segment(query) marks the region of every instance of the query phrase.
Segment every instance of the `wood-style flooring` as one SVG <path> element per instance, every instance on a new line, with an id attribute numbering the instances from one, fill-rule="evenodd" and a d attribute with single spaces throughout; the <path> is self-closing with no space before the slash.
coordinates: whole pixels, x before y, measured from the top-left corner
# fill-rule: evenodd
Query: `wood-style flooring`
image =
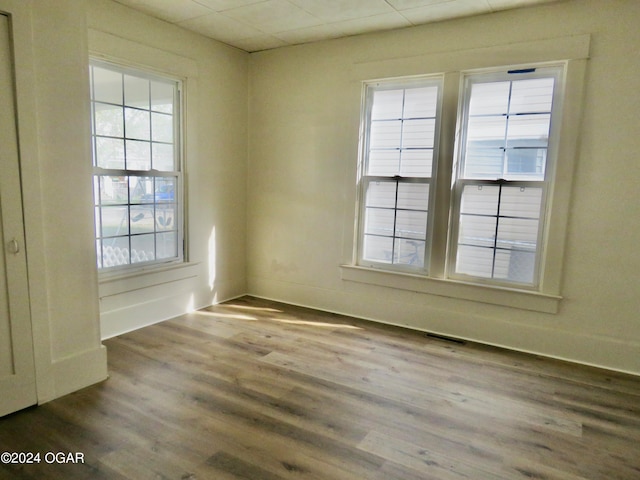
<path id="1" fill-rule="evenodd" d="M 0 451 L 41 453 L 41 463 L 26 465 L 0 464 L 0 479 L 85 479 L 268 480 L 291 479 L 365 480 L 532 479 L 640 479 L 640 378 L 468 343 L 453 343 L 417 332 L 246 297 L 108 340 L 109 380 L 44 405 L 0 418 Z M 84 464 L 50 464 L 43 461 L 47 452 L 82 453 Z"/>

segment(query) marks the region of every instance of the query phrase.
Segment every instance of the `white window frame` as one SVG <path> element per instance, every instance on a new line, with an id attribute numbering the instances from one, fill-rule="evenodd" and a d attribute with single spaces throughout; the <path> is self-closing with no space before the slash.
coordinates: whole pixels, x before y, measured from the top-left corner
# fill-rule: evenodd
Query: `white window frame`
<path id="1" fill-rule="evenodd" d="M 139 67 L 134 67 L 103 59 L 90 58 L 91 73 L 94 66 L 127 75 L 174 85 L 173 113 L 173 144 L 174 170 L 160 170 L 152 168 L 141 170 L 97 167 L 94 96 L 93 91 L 93 80 L 91 76 L 91 124 L 92 152 L 96 237 L 96 244 L 98 260 L 98 270 L 101 278 L 106 278 L 161 268 L 169 266 L 183 264 L 185 260 L 184 220 L 185 216 L 182 145 L 183 131 L 182 121 L 183 117 L 183 93 L 182 80 L 170 74 L 159 73 Z M 176 236 L 176 255 L 160 259 L 144 260 L 113 266 L 104 266 L 102 262 L 102 245 L 99 231 L 100 227 L 99 208 L 102 204 L 98 194 L 98 186 L 100 176 L 117 177 L 147 177 L 155 179 L 175 178 L 173 197 L 175 205 L 175 217 L 171 220 L 175 226 Z M 153 207 L 154 216 L 157 205 L 162 205 L 157 198 L 158 193 L 154 187 L 153 200 L 149 205 Z M 129 249 L 131 253 L 131 238 L 137 234 L 127 233 L 120 238 L 128 238 Z M 135 203 L 129 198 L 126 204 L 128 209 Z M 161 232 L 154 229 L 154 239 Z M 125 131 L 122 136 L 123 141 L 127 139 Z M 148 140 L 151 148 L 152 138 Z"/>
<path id="2" fill-rule="evenodd" d="M 561 288 L 571 190 L 578 154 L 577 149 L 583 105 L 584 84 L 590 48 L 590 34 L 585 34 L 458 50 L 453 53 L 432 53 L 402 58 L 371 60 L 353 64 L 352 80 L 358 84 L 374 79 L 395 78 L 444 73 L 443 110 L 457 112 L 459 107 L 459 87 L 462 72 L 494 69 L 506 66 L 520 66 L 565 63 L 566 69 L 561 88 L 563 95 L 563 109 L 555 126 L 562 131 L 555 146 L 559 160 L 556 166 L 553 187 L 548 195 L 547 210 L 547 228 L 544 234 L 546 252 L 540 273 L 540 282 L 536 290 L 466 281 L 446 277 L 446 258 L 431 254 L 429 275 L 389 271 L 358 264 L 358 206 L 355 211 L 345 213 L 345 228 L 355 232 L 353 243 L 345 242 L 343 254 L 345 261 L 340 267 L 341 280 L 351 282 L 513 308 L 553 314 L 558 312 L 562 301 Z M 455 115 L 442 119 L 439 147 L 439 168 L 436 180 L 438 187 L 436 202 L 449 201 L 452 182 L 452 167 L 448 170 L 444 166 L 455 158 L 455 141 L 458 134 Z M 432 253 L 447 248 L 449 215 L 436 209 L 432 219 L 435 226 L 432 241 Z M 361 143 L 364 132 L 356 130 L 358 136 L 356 142 Z M 350 181 L 357 184 L 359 174 Z M 354 120 L 358 118 L 354 111 Z"/>

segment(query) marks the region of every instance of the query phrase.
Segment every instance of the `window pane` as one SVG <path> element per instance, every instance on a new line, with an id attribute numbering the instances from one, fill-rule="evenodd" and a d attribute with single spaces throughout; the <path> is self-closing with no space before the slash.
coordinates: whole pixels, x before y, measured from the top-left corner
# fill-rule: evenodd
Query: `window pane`
<path id="1" fill-rule="evenodd" d="M 130 263 L 129 246 L 129 237 L 119 237 L 102 240 L 102 264 L 103 268 L 125 265 Z"/>
<path id="2" fill-rule="evenodd" d="M 500 115 L 508 113 L 509 99 L 510 82 L 496 82 L 492 83 L 477 83 L 472 85 L 471 90 L 471 96 L 469 110 L 469 116 L 480 115 Z"/>
<path id="3" fill-rule="evenodd" d="M 460 245 L 457 252 L 456 267 L 456 273 L 459 273 L 484 278 L 491 278 L 493 269 L 494 249 L 471 246 Z"/>
<path id="4" fill-rule="evenodd" d="M 533 219 L 500 218 L 498 225 L 498 234 L 496 242 L 497 247 L 503 249 L 510 249 L 535 251 L 537 243 L 538 233 L 538 221 Z"/>
<path id="5" fill-rule="evenodd" d="M 156 231 L 170 230 L 174 230 L 177 228 L 176 223 L 176 204 L 158 204 L 156 207 L 155 217 L 156 227 Z"/>
<path id="6" fill-rule="evenodd" d="M 547 148 L 519 148 L 515 149 L 506 149 L 506 160 L 507 170 L 504 178 L 508 180 L 524 179 L 540 181 L 544 180 L 545 171 L 547 156 Z"/>
<path id="7" fill-rule="evenodd" d="M 468 185 L 463 188 L 461 207 L 461 213 L 467 214 L 490 215 L 497 215 L 499 188 L 498 186 L 476 185 Z"/>
<path id="8" fill-rule="evenodd" d="M 402 137 L 402 148 L 433 148 L 434 144 L 435 128 L 435 119 L 420 119 L 418 120 L 406 120 L 403 122 Z"/>
<path id="9" fill-rule="evenodd" d="M 153 205 L 132 205 L 130 208 L 130 234 L 149 233 L 154 232 L 155 221 Z"/>
<path id="10" fill-rule="evenodd" d="M 394 258 L 394 263 L 402 265 L 408 265 L 421 268 L 424 267 L 424 262 L 425 242 L 421 241 L 401 239 L 395 239 Z"/>
<path id="11" fill-rule="evenodd" d="M 145 177 L 131 176 L 129 184 L 130 192 L 130 203 L 154 203 L 154 177 Z"/>
<path id="12" fill-rule="evenodd" d="M 433 149 L 413 149 L 409 150 L 401 150 L 401 160 L 400 175 L 410 177 L 431 177 L 432 173 L 433 155 Z"/>
<path id="13" fill-rule="evenodd" d="M 107 237 L 128 235 L 129 231 L 128 212 L 128 206 L 105 206 L 100 208 L 101 226 L 100 237 Z"/>
<path id="14" fill-rule="evenodd" d="M 498 250 L 496 254 L 494 272 L 494 277 L 500 279 L 515 282 L 529 284 L 533 283 L 535 270 L 535 253 L 531 252 L 517 251 L 506 251 Z"/>
<path id="15" fill-rule="evenodd" d="M 365 233 L 370 234 L 388 236 L 393 236 L 394 230 L 394 210 L 390 209 L 366 208 L 365 225 Z"/>
<path id="16" fill-rule="evenodd" d="M 460 222 L 458 243 L 464 245 L 483 246 L 493 248 L 495 243 L 496 225 L 496 217 L 469 215 L 460 215 Z"/>
<path id="17" fill-rule="evenodd" d="M 94 103 L 95 128 L 95 134 L 100 136 L 123 137 L 124 135 L 123 116 L 123 109 L 119 106 L 110 105 L 99 103 Z"/>
<path id="18" fill-rule="evenodd" d="M 123 78 L 121 73 L 97 67 L 92 67 L 93 97 L 94 101 L 118 104 L 122 104 L 123 98 L 123 92 L 122 88 Z"/>
<path id="19" fill-rule="evenodd" d="M 401 141 L 401 134 L 402 122 L 398 120 L 399 121 L 380 121 L 372 122 L 370 132 L 370 149 L 393 148 L 399 148 Z"/>
<path id="20" fill-rule="evenodd" d="M 127 177 L 119 176 L 99 176 L 100 202 L 103 204 L 128 204 L 128 190 Z"/>
<path id="21" fill-rule="evenodd" d="M 416 118 L 435 117 L 438 98 L 438 87 L 434 86 L 429 87 L 415 88 L 407 89 L 405 93 L 404 111 L 403 118 Z"/>
<path id="22" fill-rule="evenodd" d="M 540 78 L 538 79 L 532 79 L 517 81 L 513 82 L 510 107 L 510 113 L 551 112 L 553 94 L 554 78 Z"/>
<path id="23" fill-rule="evenodd" d="M 156 259 L 162 259 L 176 257 L 178 254 L 178 235 L 176 231 L 171 232 L 161 233 L 156 236 Z"/>
<path id="24" fill-rule="evenodd" d="M 484 148 L 481 146 L 469 145 L 467 148 L 464 166 L 464 178 L 475 179 L 486 178 L 496 179 L 503 176 L 505 151 L 501 148 Z"/>
<path id="25" fill-rule="evenodd" d="M 149 170 L 151 167 L 151 158 L 150 143 L 145 141 L 131 140 L 126 140 L 126 168 L 132 170 Z"/>
<path id="26" fill-rule="evenodd" d="M 373 93 L 373 103 L 371 115 L 371 120 L 392 119 L 400 119 L 402 116 L 404 90 L 401 89 L 397 90 L 378 90 Z"/>
<path id="27" fill-rule="evenodd" d="M 398 210 L 396 213 L 396 222 L 395 235 L 399 237 L 424 240 L 426 238 L 427 220 L 427 212 L 404 210 Z"/>
<path id="28" fill-rule="evenodd" d="M 389 237 L 381 237 L 369 235 L 364 235 L 363 248 L 363 259 L 366 260 L 383 263 L 391 263 L 391 259 L 393 250 L 393 238 Z"/>
<path id="29" fill-rule="evenodd" d="M 175 200 L 176 179 L 169 177 L 157 177 L 155 183 L 155 201 L 159 203 L 170 202 L 174 202 Z"/>
<path id="30" fill-rule="evenodd" d="M 150 140 L 150 114 L 148 111 L 138 110 L 130 108 L 125 108 L 125 119 L 126 137 L 129 138 L 141 140 Z"/>
<path id="31" fill-rule="evenodd" d="M 468 147 L 477 148 L 492 148 L 504 146 L 506 131 L 506 125 L 507 117 L 499 117 L 490 116 L 486 117 L 473 117 L 469 118 L 469 122 L 467 128 L 467 135 Z"/>
<path id="32" fill-rule="evenodd" d="M 95 142 L 96 166 L 108 169 L 125 169 L 124 141 L 120 138 L 115 138 L 95 137 Z"/>
<path id="33" fill-rule="evenodd" d="M 149 89 L 149 80 L 128 75 L 124 75 L 124 99 L 125 105 L 135 107 L 146 109 L 149 109 L 150 94 Z"/>
<path id="34" fill-rule="evenodd" d="M 540 214 L 543 192 L 542 188 L 532 187 L 502 187 L 501 202 L 500 209 L 501 215 L 505 216 L 523 218 L 539 218 Z M 497 192 L 497 187 L 494 188 Z"/>
<path id="35" fill-rule="evenodd" d="M 512 148 L 515 147 L 546 147 L 548 143 L 548 139 L 550 122 L 550 115 L 546 114 L 537 114 L 535 115 L 526 115 L 510 116 L 507 134 L 507 146 Z"/>
<path id="36" fill-rule="evenodd" d="M 174 155 L 174 146 L 169 144 L 152 143 L 152 168 L 161 171 L 171 171 L 176 170 Z"/>
<path id="37" fill-rule="evenodd" d="M 150 81 L 151 91 L 151 109 L 154 111 L 172 114 L 174 110 L 173 108 L 174 98 L 174 90 L 175 86 L 172 84 L 164 83 L 156 81 Z"/>
<path id="38" fill-rule="evenodd" d="M 395 206 L 396 188 L 396 182 L 370 182 L 367 187 L 366 202 L 366 207 L 377 207 L 392 208 Z"/>
<path id="39" fill-rule="evenodd" d="M 372 150 L 369 155 L 367 173 L 373 176 L 392 176 L 398 174 L 400 166 L 400 150 Z"/>
<path id="40" fill-rule="evenodd" d="M 429 184 L 425 183 L 398 183 L 397 208 L 402 209 L 409 209 L 426 211 L 428 207 L 429 193 Z"/>
<path id="41" fill-rule="evenodd" d="M 131 263 L 137 263 L 155 260 L 155 234 L 149 234 L 147 235 L 136 235 L 131 237 Z"/>
<path id="42" fill-rule="evenodd" d="M 171 143 L 173 142 L 173 116 L 159 113 L 151 113 L 152 123 L 152 137 L 153 141 Z"/>

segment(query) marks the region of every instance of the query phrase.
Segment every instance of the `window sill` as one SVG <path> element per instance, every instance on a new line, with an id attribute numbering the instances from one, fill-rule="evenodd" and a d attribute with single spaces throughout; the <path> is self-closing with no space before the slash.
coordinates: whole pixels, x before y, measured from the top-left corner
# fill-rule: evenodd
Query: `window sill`
<path id="1" fill-rule="evenodd" d="M 451 280 L 430 278 L 417 275 L 379 270 L 371 268 L 349 265 L 341 265 L 341 276 L 342 280 L 368 284 L 441 296 L 521 309 L 553 314 L 557 313 L 562 297 L 553 295 L 510 288 L 480 285 Z"/>
<path id="2" fill-rule="evenodd" d="M 175 263 L 166 265 L 153 266 L 146 269 L 127 272 L 123 272 L 105 273 L 99 274 L 99 297 L 102 298 L 151 287 L 194 277 L 198 275 L 199 263 Z"/>

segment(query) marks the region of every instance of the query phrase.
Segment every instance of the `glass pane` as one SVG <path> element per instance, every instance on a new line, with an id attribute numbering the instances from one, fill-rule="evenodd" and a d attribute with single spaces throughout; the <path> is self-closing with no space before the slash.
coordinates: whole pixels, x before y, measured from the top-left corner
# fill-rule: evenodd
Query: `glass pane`
<path id="1" fill-rule="evenodd" d="M 102 204 L 124 204 L 128 203 L 128 190 L 127 177 L 123 176 L 99 176 L 100 188 L 100 200 Z"/>
<path id="2" fill-rule="evenodd" d="M 103 240 L 102 245 L 102 264 L 103 268 L 129 264 L 130 263 L 129 246 L 129 237 L 117 237 Z"/>
<path id="3" fill-rule="evenodd" d="M 365 233 L 370 234 L 388 236 L 393 236 L 394 230 L 394 210 L 373 208 L 366 208 L 365 225 Z"/>
<path id="4" fill-rule="evenodd" d="M 509 98 L 510 82 L 495 82 L 493 83 L 477 83 L 472 85 L 471 90 L 471 94 L 469 110 L 469 115 L 500 115 L 508 113 Z"/>
<path id="5" fill-rule="evenodd" d="M 394 208 L 396 195 L 396 182 L 369 182 L 366 195 L 366 201 L 365 203 L 367 207 L 375 207 Z"/>
<path id="6" fill-rule="evenodd" d="M 102 246 L 102 241 L 98 239 L 97 241 L 96 239 L 96 249 L 97 265 L 98 269 L 103 268 Z"/>
<path id="7" fill-rule="evenodd" d="M 532 79 L 517 81 L 513 82 L 512 88 L 510 108 L 510 113 L 551 112 L 553 94 L 554 78 L 541 78 L 539 79 Z"/>
<path id="8" fill-rule="evenodd" d="M 393 148 L 399 148 L 401 143 L 401 134 L 402 122 L 398 120 L 396 121 L 380 121 L 372 122 L 370 133 L 370 149 Z"/>
<path id="9" fill-rule="evenodd" d="M 472 215 L 463 215 L 460 216 L 459 234 L 458 241 L 459 244 L 479 246 L 493 247 L 496 233 L 496 217 L 488 217 Z"/>
<path id="10" fill-rule="evenodd" d="M 539 221 L 532 219 L 500 218 L 498 225 L 497 247 L 503 249 L 511 249 L 535 251 L 537 243 Z"/>
<path id="11" fill-rule="evenodd" d="M 178 236 L 177 232 L 173 231 L 174 232 L 168 232 L 157 234 L 156 239 L 156 258 L 159 259 L 174 258 L 178 256 Z"/>
<path id="12" fill-rule="evenodd" d="M 399 173 L 400 159 L 400 150 L 373 150 L 369 153 L 367 175 L 384 176 L 391 176 Z"/>
<path id="13" fill-rule="evenodd" d="M 433 155 L 433 149 L 413 149 L 409 150 L 401 150 L 401 162 L 400 173 L 402 176 L 425 177 L 431 177 L 432 173 Z"/>
<path id="14" fill-rule="evenodd" d="M 532 284 L 534 279 L 535 267 L 535 253 L 531 252 L 515 251 L 506 251 L 498 250 L 496 253 L 494 273 L 494 278 L 497 278 L 519 283 Z"/>
<path id="15" fill-rule="evenodd" d="M 467 148 L 464 165 L 464 178 L 470 178 L 497 179 L 503 177 L 505 151 L 501 148 L 479 148 L 471 145 Z"/>
<path id="16" fill-rule="evenodd" d="M 130 176 L 130 189 L 131 203 L 154 203 L 154 177 L 146 177 Z"/>
<path id="17" fill-rule="evenodd" d="M 126 168 L 132 170 L 149 170 L 151 167 L 151 160 L 150 143 L 145 141 L 131 140 L 126 140 Z"/>
<path id="18" fill-rule="evenodd" d="M 147 233 L 151 233 L 155 231 L 154 224 L 155 224 L 154 209 L 152 205 L 132 205 L 130 208 L 130 234 Z"/>
<path id="19" fill-rule="evenodd" d="M 174 85 L 155 81 L 151 81 L 151 109 L 154 111 L 172 114 L 173 113 L 174 91 Z"/>
<path id="20" fill-rule="evenodd" d="M 153 141 L 172 143 L 173 141 L 173 116 L 159 113 L 151 113 L 152 123 L 152 137 Z"/>
<path id="21" fill-rule="evenodd" d="M 176 179 L 171 177 L 156 177 L 155 194 L 155 201 L 159 203 L 168 202 L 175 202 L 175 189 Z"/>
<path id="22" fill-rule="evenodd" d="M 498 209 L 498 203 L 499 187 L 495 186 L 486 186 L 468 185 L 464 187 L 462 195 L 461 213 L 484 215 L 497 215 Z"/>
<path id="23" fill-rule="evenodd" d="M 547 148 L 519 148 L 515 149 L 507 149 L 506 156 L 507 171 L 505 177 L 507 179 L 521 179 L 541 181 L 545 179 L 544 178 L 546 168 Z"/>
<path id="24" fill-rule="evenodd" d="M 540 214 L 542 198 L 542 188 L 532 187 L 502 187 L 501 202 L 500 212 L 502 216 L 538 219 Z"/>
<path id="25" fill-rule="evenodd" d="M 100 208 L 101 224 L 101 230 L 100 235 L 103 237 L 108 237 L 126 235 L 129 233 L 128 216 L 128 206 L 104 206 Z"/>
<path id="26" fill-rule="evenodd" d="M 96 166 L 101 168 L 114 169 L 125 169 L 124 142 L 121 138 L 115 138 L 95 137 L 96 161 Z"/>
<path id="27" fill-rule="evenodd" d="M 95 134 L 100 136 L 123 137 L 124 135 L 123 118 L 123 111 L 122 107 L 98 103 L 94 103 L 95 125 Z"/>
<path id="28" fill-rule="evenodd" d="M 176 204 L 158 204 L 156 207 L 156 216 L 155 220 L 156 224 L 156 231 L 169 230 L 177 230 L 176 217 Z"/>
<path id="29" fill-rule="evenodd" d="M 407 89 L 405 93 L 404 110 L 404 118 L 414 118 L 435 117 L 436 113 L 438 94 L 438 87 L 433 86 L 427 87 Z"/>
<path id="30" fill-rule="evenodd" d="M 374 92 L 373 97 L 373 103 L 371 115 L 371 120 L 392 119 L 399 119 L 402 117 L 404 93 L 404 90 L 400 89 L 401 90 L 379 90 Z"/>
<path id="31" fill-rule="evenodd" d="M 150 140 L 150 113 L 147 111 L 138 110 L 130 108 L 125 108 L 125 117 L 126 137 L 141 140 Z"/>
<path id="32" fill-rule="evenodd" d="M 147 235 L 136 235 L 131 237 L 131 263 L 137 263 L 155 260 L 155 234 L 149 234 Z"/>
<path id="33" fill-rule="evenodd" d="M 396 239 L 395 242 L 394 259 L 394 263 L 404 265 L 409 265 L 420 268 L 424 266 L 425 241 L 420 241 L 401 239 Z"/>
<path id="34" fill-rule="evenodd" d="M 397 208 L 404 209 L 421 210 L 426 211 L 428 207 L 429 193 L 429 184 L 425 183 L 398 183 Z"/>
<path id="35" fill-rule="evenodd" d="M 176 170 L 174 159 L 174 145 L 153 143 L 152 146 L 152 168 L 161 171 L 171 171 Z"/>
<path id="36" fill-rule="evenodd" d="M 427 220 L 427 212 L 406 210 L 398 210 L 396 214 L 396 228 L 395 235 L 400 237 L 424 240 L 426 238 Z"/>
<path id="37" fill-rule="evenodd" d="M 433 148 L 434 144 L 435 128 L 435 119 L 419 119 L 417 120 L 406 120 L 403 122 L 402 139 L 402 148 Z"/>
<path id="38" fill-rule="evenodd" d="M 456 273 L 465 274 L 483 278 L 491 278 L 493 267 L 493 249 L 472 246 L 458 245 L 456 265 Z"/>
<path id="39" fill-rule="evenodd" d="M 510 116 L 509 121 L 507 137 L 507 146 L 511 148 L 516 147 L 546 147 L 548 143 L 550 120 L 550 114 L 538 114 L 534 115 L 526 115 Z"/>
<path id="40" fill-rule="evenodd" d="M 98 67 L 93 67 L 93 98 L 95 101 L 118 104 L 122 104 L 123 100 L 122 79 L 122 74 Z"/>
<path id="41" fill-rule="evenodd" d="M 125 105 L 135 107 L 146 109 L 149 110 L 149 99 L 150 95 L 149 90 L 149 81 L 145 79 L 124 74 L 124 93 Z"/>
<path id="42" fill-rule="evenodd" d="M 378 262 L 387 263 L 391 263 L 391 260 L 393 248 L 393 239 L 389 237 L 380 237 L 368 235 L 364 235 L 363 254 L 363 259 Z"/>
<path id="43" fill-rule="evenodd" d="M 467 148 L 492 148 L 504 146 L 506 129 L 506 117 L 473 117 L 469 118 L 467 137 Z"/>

